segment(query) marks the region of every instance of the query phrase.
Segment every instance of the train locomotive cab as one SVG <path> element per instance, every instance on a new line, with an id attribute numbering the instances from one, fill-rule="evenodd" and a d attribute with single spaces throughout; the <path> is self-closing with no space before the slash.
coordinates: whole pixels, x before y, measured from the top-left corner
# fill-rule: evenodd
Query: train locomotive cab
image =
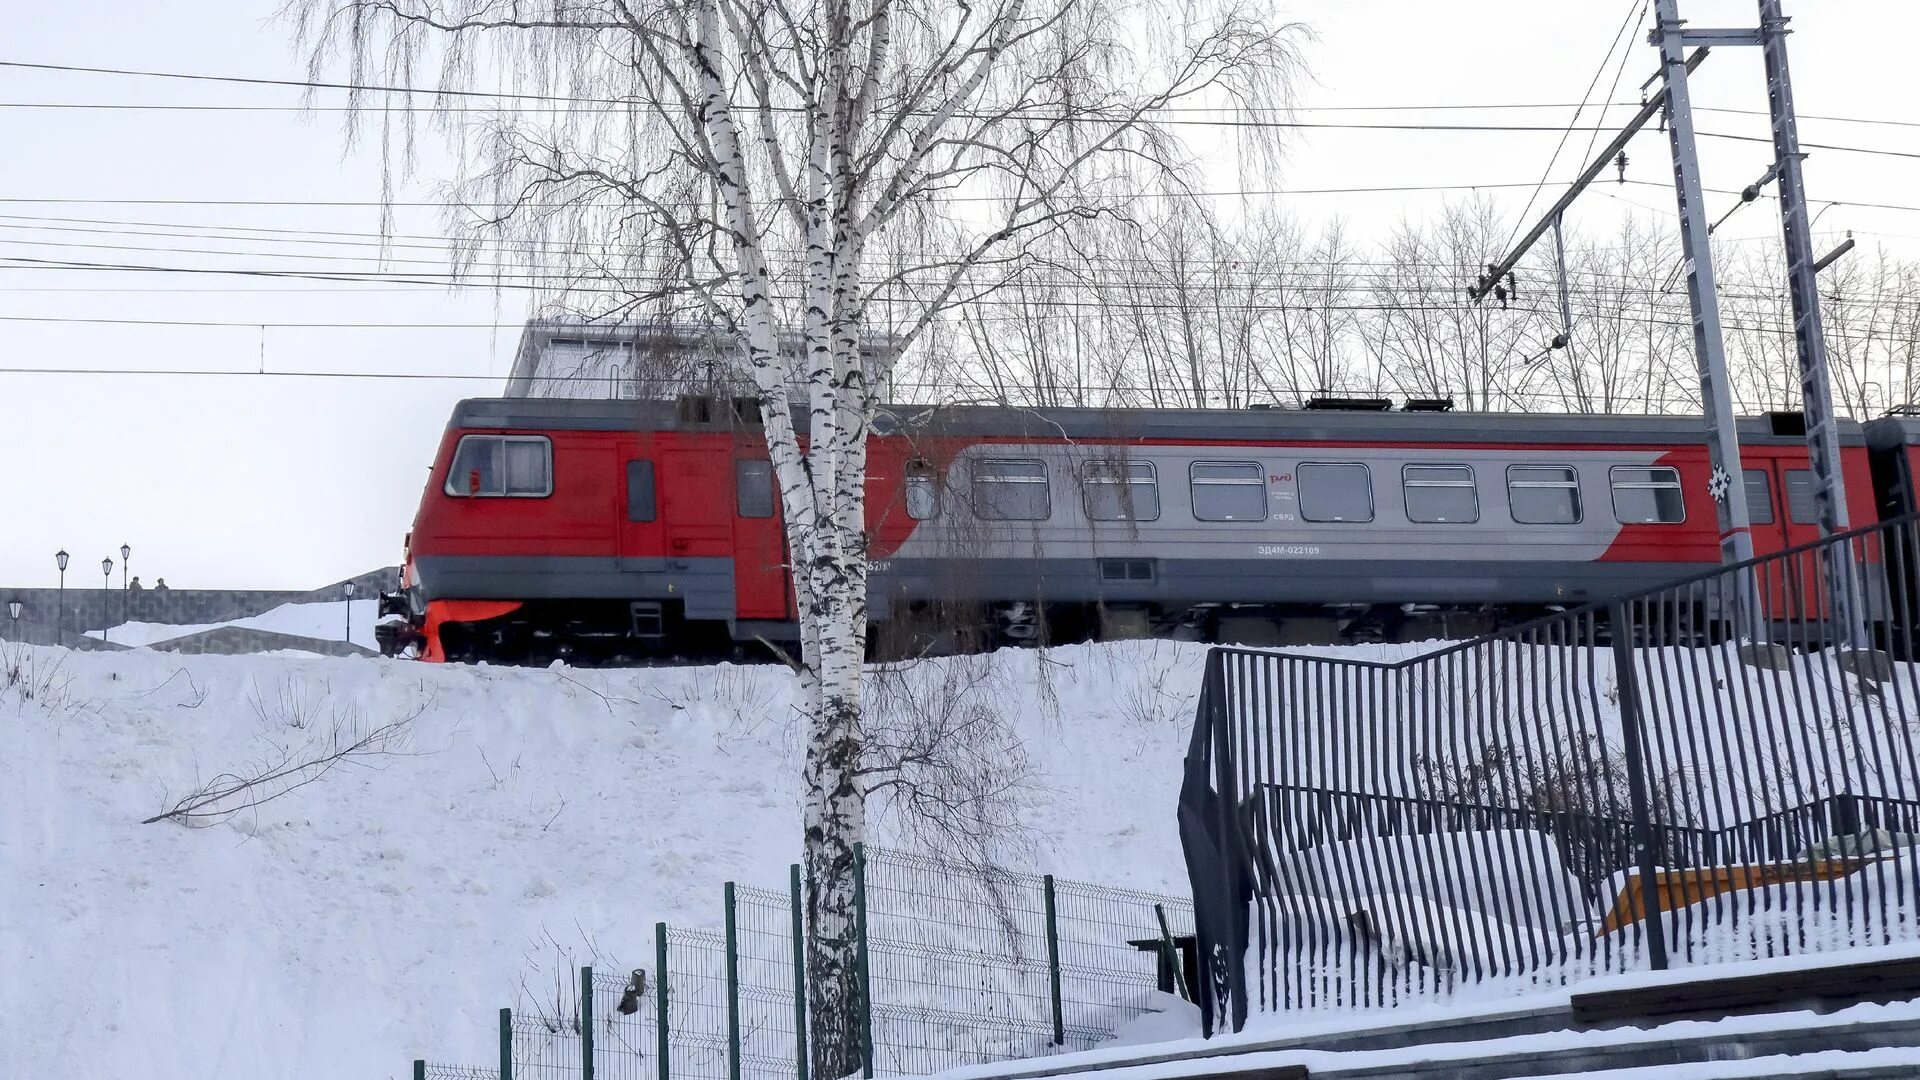
<path id="1" fill-rule="evenodd" d="M 792 612 L 773 473 L 751 409 L 709 399 L 663 402 L 509 399 L 460 402 L 442 439 L 408 540 L 400 593 L 382 598 L 382 651 L 436 660 L 615 662 L 729 654 L 737 640 L 791 638 Z"/>

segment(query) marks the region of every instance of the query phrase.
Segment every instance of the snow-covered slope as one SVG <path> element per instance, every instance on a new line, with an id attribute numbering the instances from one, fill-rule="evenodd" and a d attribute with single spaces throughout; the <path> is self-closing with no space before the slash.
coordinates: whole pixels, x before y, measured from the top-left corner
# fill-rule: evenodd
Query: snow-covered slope
<path id="1" fill-rule="evenodd" d="M 538 990 L 548 971 L 589 958 L 612 970 L 643 964 L 653 921 L 711 925 L 726 878 L 778 887 L 797 854 L 798 739 L 787 709 L 787 673 L 773 666 L 591 671 L 434 667 L 406 662 L 17 650 L 0 662 L 0 1077 L 306 1078 L 400 1076 L 413 1056 L 469 1061 L 488 1046 L 495 1008 Z M 1007 838 L 1006 862 L 1084 880 L 1184 892 L 1173 806 L 1203 648 L 1160 642 L 1015 652 L 924 664 L 916 677 L 936 679 L 956 664 L 975 665 L 960 682 L 1007 713 L 1034 771 L 1021 814 L 1032 834 Z M 140 823 L 206 779 L 309 747 L 343 725 L 363 730 L 410 716 L 405 741 L 366 765 L 343 764 L 318 782 L 209 828 Z"/>

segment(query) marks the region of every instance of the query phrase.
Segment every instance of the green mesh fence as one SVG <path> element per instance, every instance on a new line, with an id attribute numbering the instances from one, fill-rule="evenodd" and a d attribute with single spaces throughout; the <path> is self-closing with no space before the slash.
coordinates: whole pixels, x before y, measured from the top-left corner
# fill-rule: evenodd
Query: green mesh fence
<path id="1" fill-rule="evenodd" d="M 563 1077 L 576 1077 L 582 1073 L 582 1058 L 578 1019 L 574 1017 L 562 1018 L 514 1013 L 511 1023 L 511 1040 L 514 1080 L 556 1080 Z"/>
<path id="2" fill-rule="evenodd" d="M 499 1074 L 497 1068 L 446 1065 L 427 1062 L 421 1075 L 427 1080 L 498 1080 Z"/>
<path id="3" fill-rule="evenodd" d="M 655 985 L 648 969 L 638 969 L 623 976 L 596 970 L 593 974 L 593 1008 L 595 1080 L 658 1080 L 658 1071 Z"/>
<path id="4" fill-rule="evenodd" d="M 1155 988 L 1178 983 L 1177 952 L 1166 943 L 1193 935 L 1192 907 L 1186 900 L 1133 890 L 1108 888 L 886 850 L 869 850 L 863 859 L 869 1031 L 876 1074 L 922 1074 L 967 1065 L 1088 1048 L 1110 1038 L 1119 1026 L 1149 1010 Z M 594 1080 L 797 1080 L 805 1074 L 804 1024 L 796 1006 L 796 911 L 800 904 L 797 871 L 785 891 L 729 886 L 722 909 L 724 932 L 656 926 L 656 949 L 647 966 L 626 972 L 592 971 L 590 1008 L 583 1010 L 577 978 L 548 1004 L 564 1017 L 512 1014 L 507 1037 L 515 1080 L 584 1079 L 581 1023 L 590 1016 Z M 427 1065 L 425 1076 L 434 1080 L 498 1080 L 498 1069 Z"/>
<path id="5" fill-rule="evenodd" d="M 1148 1010 L 1149 995 L 1159 986 L 1160 967 L 1166 954 L 1156 905 L 1165 915 L 1170 935 L 1176 939 L 1193 936 L 1193 907 L 1189 900 L 1134 890 L 1101 887 L 1059 880 L 1055 884 L 1059 958 L 1062 975 L 1062 1007 L 1070 1043 L 1090 1045 L 1111 1037 L 1116 1027 Z"/>
<path id="6" fill-rule="evenodd" d="M 746 1080 L 783 1080 L 797 1076 L 801 1047 L 796 1037 L 796 990 L 792 894 L 737 886 L 734 892 L 736 950 L 740 997 L 741 1075 Z"/>
<path id="7" fill-rule="evenodd" d="M 1191 904 L 1175 898 L 1064 882 L 1052 882 L 1054 942 L 1049 946 L 1048 878 L 885 850 L 870 850 L 864 859 L 875 1072 L 883 1074 L 920 1074 L 959 1066 L 1090 1047 L 1112 1036 L 1117 1026 L 1147 1010 L 1161 962 L 1156 904 L 1166 911 L 1173 935 L 1191 934 Z M 1058 958 L 1060 1022 L 1056 1032 L 1054 1001 L 1054 957 Z"/>

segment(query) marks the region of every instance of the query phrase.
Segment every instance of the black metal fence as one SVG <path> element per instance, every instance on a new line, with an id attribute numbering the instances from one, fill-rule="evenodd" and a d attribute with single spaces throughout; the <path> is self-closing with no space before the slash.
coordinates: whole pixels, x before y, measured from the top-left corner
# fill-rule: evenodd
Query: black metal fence
<path id="1" fill-rule="evenodd" d="M 1915 896 L 1920 890 L 1920 761 L 1913 591 L 1920 530 L 1911 516 L 1463 643 L 1382 660 L 1217 648 L 1210 653 L 1179 807 L 1194 892 L 1204 985 L 1199 996 L 1210 1030 L 1240 1027 L 1250 1011 L 1384 1006 L 1515 990 L 1639 968 L 1735 960 L 1918 937 Z"/>

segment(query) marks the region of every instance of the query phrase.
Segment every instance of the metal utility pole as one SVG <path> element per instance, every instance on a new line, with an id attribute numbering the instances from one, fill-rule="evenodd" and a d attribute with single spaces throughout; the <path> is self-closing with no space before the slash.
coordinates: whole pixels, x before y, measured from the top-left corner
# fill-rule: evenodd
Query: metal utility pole
<path id="1" fill-rule="evenodd" d="M 1661 49 L 1668 78 L 1670 123 L 1678 195 L 1705 401 L 1717 403 L 1711 382 L 1718 379 L 1725 394 L 1724 358 L 1704 219 L 1700 214 L 1700 185 L 1682 51 L 1688 44 L 1761 46 L 1767 76 L 1775 160 L 1771 173 L 1778 180 L 1810 466 L 1814 475 L 1816 506 L 1823 534 L 1831 535 L 1849 527 L 1817 293 L 1816 267 L 1805 203 L 1804 183 L 1785 45 L 1786 23 L 1778 0 L 1758 0 L 1759 27 L 1686 30 L 1677 10 L 1678 0 L 1655 0 L 1656 25 L 1651 38 Z M 1846 645 L 1864 647 L 1866 643 L 1852 558 L 1844 551 L 1833 557 L 1827 583 L 1830 615 Z M 1734 473 L 1733 498 L 1723 509 L 1737 516 L 1735 539 L 1751 552 L 1751 541 L 1745 536 L 1744 485 Z M 1716 427 L 1718 409 L 1708 408 L 1709 429 Z M 1727 536 L 1723 535 L 1723 554 L 1729 554 Z M 1730 405 L 1723 417 L 1731 425 Z"/>
<path id="2" fill-rule="evenodd" d="M 1845 531 L 1850 524 L 1840 472 L 1839 444 L 1831 402 L 1831 391 L 1817 291 L 1815 260 L 1806 209 L 1805 189 L 1785 42 L 1787 32 L 1779 0 L 1759 0 L 1760 36 L 1767 82 L 1787 266 L 1810 460 L 1816 481 L 1815 496 L 1821 527 L 1828 534 Z"/>
<path id="3" fill-rule="evenodd" d="M 1695 345 L 1696 362 L 1712 469 L 1710 488 L 1715 498 L 1723 564 L 1742 562 L 1753 557 L 1751 521 L 1741 460 L 1704 204 L 1684 49 L 1696 36 L 1683 31 L 1676 0 L 1655 0 L 1655 24 L 1650 38 L 1661 51 L 1668 115 L 1668 128 Z M 1749 583 L 1742 593 L 1751 600 L 1747 632 L 1758 631 L 1757 594 Z M 1731 43 L 1718 31 L 1704 31 L 1713 44 Z"/>

